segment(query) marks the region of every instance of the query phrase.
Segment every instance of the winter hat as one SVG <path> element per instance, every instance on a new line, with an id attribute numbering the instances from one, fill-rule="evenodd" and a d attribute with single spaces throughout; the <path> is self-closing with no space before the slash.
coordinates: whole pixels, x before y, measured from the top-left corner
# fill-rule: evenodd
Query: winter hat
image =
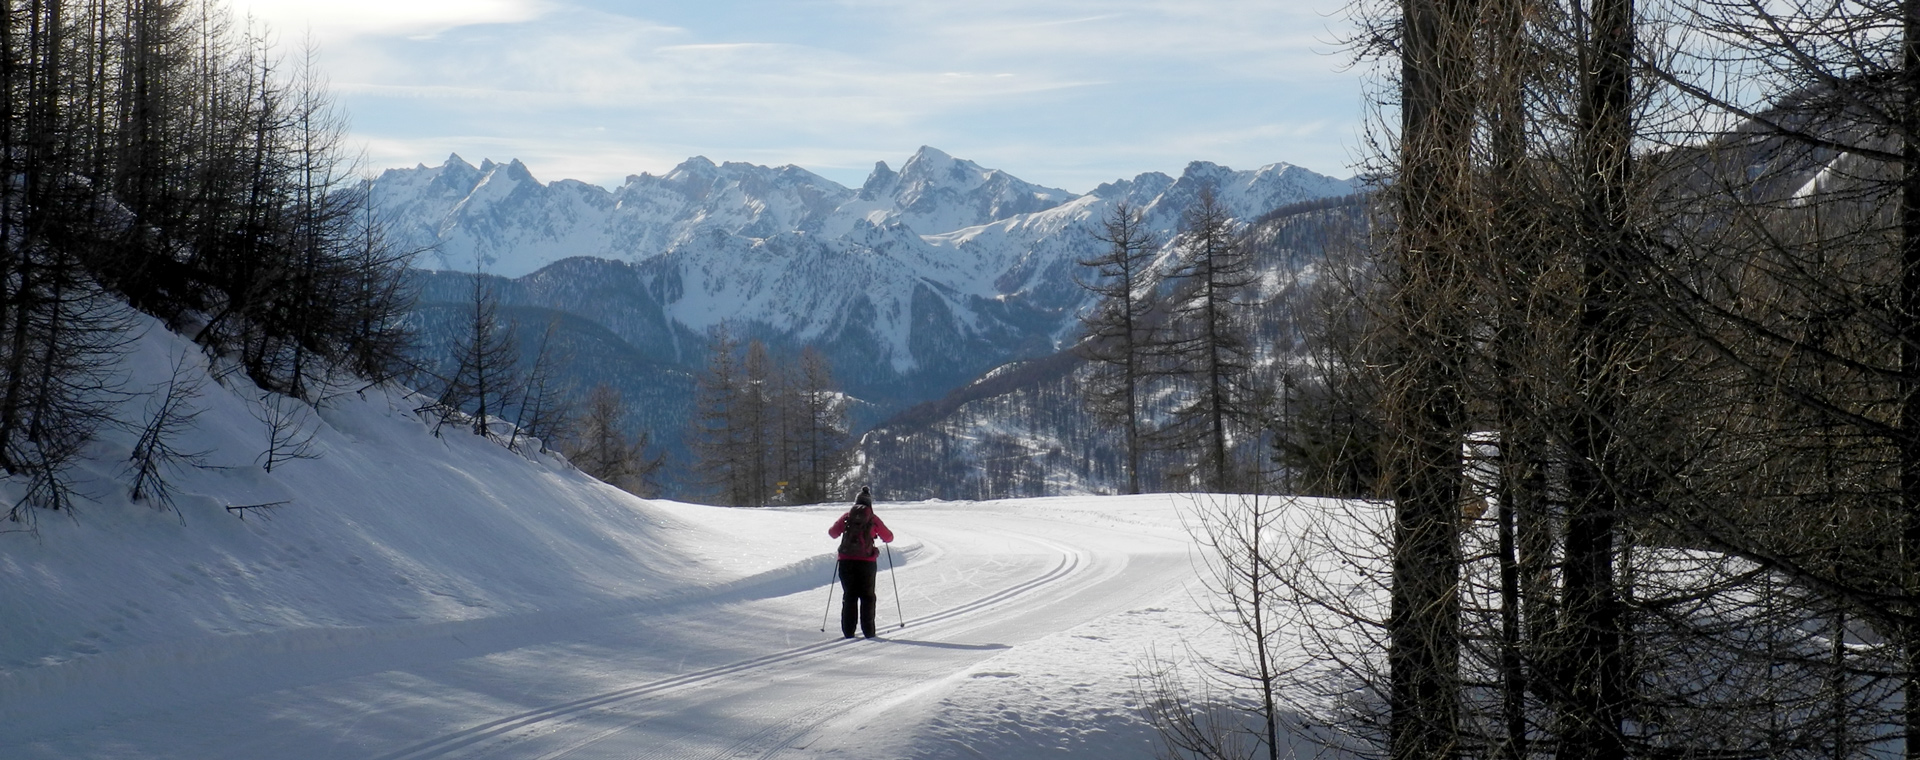
<path id="1" fill-rule="evenodd" d="M 869 487 L 863 486 L 855 501 L 856 504 L 872 507 L 872 500 Z"/>

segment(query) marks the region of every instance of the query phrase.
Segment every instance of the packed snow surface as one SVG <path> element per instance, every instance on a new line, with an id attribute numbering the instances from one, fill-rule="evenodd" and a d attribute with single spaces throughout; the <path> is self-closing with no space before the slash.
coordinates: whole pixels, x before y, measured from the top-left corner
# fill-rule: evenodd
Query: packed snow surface
<path id="1" fill-rule="evenodd" d="M 310 420 L 313 458 L 281 462 L 269 474 L 258 460 L 260 391 L 233 377 L 205 384 L 194 404 L 201 414 L 180 448 L 203 453 L 203 466 L 171 470 L 175 510 L 127 501 L 122 469 L 132 432 L 108 431 L 75 478 L 85 498 L 72 514 L 40 512 L 33 531 L 0 534 L 0 664 L 0 758 L 870 757 L 1151 757 L 1154 738 L 1133 708 L 1137 669 L 1149 652 L 1226 651 L 1228 644 L 1200 611 L 1198 572 L 1182 520 L 1194 504 L 1185 496 L 1085 497 L 989 502 L 888 503 L 877 510 L 898 535 L 882 563 L 879 640 L 840 639 L 827 528 L 844 505 L 742 510 L 638 499 L 590 480 L 556 457 L 518 453 L 454 427 L 434 435 L 403 390 L 344 388 Z M 150 322 L 128 361 L 131 391 L 161 383 L 176 360 L 204 378 L 210 370 L 200 352 Z M 233 514 L 224 507 L 272 502 L 282 506 Z"/>
<path id="2" fill-rule="evenodd" d="M 46 524 L 39 542 L 8 548 L 8 572 L 71 573 L 77 582 L 33 594 L 35 623 L 74 635 L 69 646 L 20 651 L 33 637 L 8 635 L 9 683 L 0 702 L 13 718 L 0 747 L 5 757 L 386 758 L 469 757 L 1028 757 L 1069 750 L 1097 757 L 1150 757 L 1153 737 L 1131 709 L 1134 669 L 1149 650 L 1169 651 L 1206 626 L 1187 591 L 1192 570 L 1175 514 L 1177 499 L 1168 496 L 879 505 L 897 534 L 892 574 L 882 574 L 881 639 L 841 640 L 824 530 L 838 507 L 747 511 L 638 500 L 603 493 L 579 506 L 547 505 L 548 519 L 592 524 L 603 533 L 591 541 L 523 548 L 502 540 L 336 543 L 345 533 L 393 528 L 431 533 L 477 516 L 451 501 L 403 507 L 441 520 L 383 520 L 371 514 L 394 503 L 354 511 L 355 530 L 327 531 L 322 516 L 288 509 L 271 520 L 217 525 L 218 544 L 144 538 L 167 522 L 91 515 L 77 524 Z M 367 569 L 372 554 L 396 561 L 437 542 L 449 546 L 405 572 Z M 486 578 L 540 586 L 539 596 L 484 593 Z M 611 545 L 658 549 L 662 561 L 612 560 Z M 342 615 L 365 608 L 359 625 L 315 621 L 311 606 Z M 312 579 L 292 595 L 273 591 L 296 573 Z M 112 548 L 105 557 L 81 557 L 59 545 Z M 626 580 L 592 588 L 579 579 L 620 575 Z M 140 637 L 138 632 L 178 628 L 178 636 Z"/>

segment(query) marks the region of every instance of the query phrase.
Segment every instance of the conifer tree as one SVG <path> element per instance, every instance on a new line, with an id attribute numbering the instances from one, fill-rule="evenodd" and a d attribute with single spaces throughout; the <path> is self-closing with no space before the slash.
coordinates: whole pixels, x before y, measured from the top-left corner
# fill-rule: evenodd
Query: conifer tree
<path id="1" fill-rule="evenodd" d="M 807 346 L 802 350 L 794 379 L 788 385 L 791 391 L 785 414 L 792 420 L 788 426 L 794 431 L 792 469 L 784 475 L 789 482 L 789 502 L 802 504 L 822 502 L 834 497 L 836 484 L 848 466 L 850 425 L 847 415 L 847 397 L 838 391 L 825 357 L 815 347 Z"/>
<path id="2" fill-rule="evenodd" d="M 778 476 L 778 464 L 783 454 L 780 375 L 776 373 L 766 345 L 756 338 L 748 342 L 741 366 L 743 381 L 737 388 L 730 426 L 736 431 L 735 438 L 738 444 L 737 456 L 743 466 L 736 505 L 763 506 L 771 502 Z"/>
<path id="3" fill-rule="evenodd" d="M 1145 444 L 1145 400 L 1157 335 L 1153 325 L 1158 305 L 1154 297 L 1152 263 L 1160 245 L 1140 210 L 1125 202 L 1117 203 L 1104 219 L 1094 237 L 1109 246 L 1103 253 L 1077 262 L 1093 271 L 1092 280 L 1079 283 L 1096 296 L 1096 302 L 1082 320 L 1085 337 L 1079 350 L 1099 367 L 1087 389 L 1087 401 L 1098 417 L 1119 422 L 1125 430 L 1127 494 L 1141 492 L 1141 461 Z"/>
<path id="4" fill-rule="evenodd" d="M 444 384 L 438 401 L 444 423 L 448 415 L 463 413 L 470 415 L 469 426 L 474 435 L 491 436 L 490 417 L 503 414 L 517 399 L 519 391 L 517 372 L 518 351 L 510 326 L 502 324 L 498 317 L 498 296 L 487 277 L 477 272 L 473 276 L 472 295 L 461 335 L 455 345 L 456 366 Z"/>
<path id="5" fill-rule="evenodd" d="M 737 354 L 739 346 L 724 323 L 709 330 L 706 368 L 696 378 L 695 409 L 688 438 L 695 454 L 697 475 L 721 504 L 745 505 L 750 494 L 747 479 L 751 464 L 743 449 L 747 433 L 738 427 L 740 401 L 746 381 Z"/>
<path id="6" fill-rule="evenodd" d="M 646 430 L 633 435 L 627 432 L 629 410 L 617 389 L 603 383 L 595 386 L 589 393 L 575 433 L 567 448 L 568 458 L 584 472 L 604 482 L 643 497 L 652 495 L 655 491 L 654 476 L 664 463 L 664 455 L 649 457 L 650 437 Z"/>
<path id="7" fill-rule="evenodd" d="M 1386 489 L 1393 499 L 1391 611 L 1386 625 L 1388 757 L 1392 760 L 1453 760 L 1462 751 L 1459 700 L 1460 551 L 1457 533 L 1462 482 L 1461 437 L 1465 425 L 1462 364 L 1467 329 L 1456 310 L 1465 285 L 1463 265 L 1472 244 L 1466 207 L 1474 114 L 1472 100 L 1474 0 L 1406 0 L 1401 18 L 1400 106 L 1401 120 L 1394 192 L 1398 236 L 1383 290 L 1387 440 Z"/>
<path id="8" fill-rule="evenodd" d="M 1255 278 L 1246 244 L 1238 235 L 1228 208 L 1219 202 L 1212 188 L 1202 188 L 1196 202 L 1183 213 L 1178 265 L 1169 275 L 1174 292 L 1168 337 L 1158 352 L 1181 387 L 1182 401 L 1173 408 L 1165 434 L 1174 446 L 1199 454 L 1192 478 L 1208 490 L 1223 492 L 1241 486 L 1232 444 L 1235 426 L 1253 419 L 1252 348 L 1247 338 L 1246 293 Z"/>

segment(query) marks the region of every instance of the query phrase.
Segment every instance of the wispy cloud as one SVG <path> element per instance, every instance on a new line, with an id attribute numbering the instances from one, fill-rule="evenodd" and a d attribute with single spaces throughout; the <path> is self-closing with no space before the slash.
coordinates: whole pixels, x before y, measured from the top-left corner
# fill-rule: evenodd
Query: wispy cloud
<path id="1" fill-rule="evenodd" d="M 534 20 L 552 7 L 544 0 L 230 0 L 236 15 L 242 18 L 251 17 L 285 33 L 299 34 L 308 29 L 335 45 L 363 35 L 390 36 L 419 36 L 436 34 L 449 29 L 478 24 L 509 24 Z"/>
<path id="2" fill-rule="evenodd" d="M 851 185 L 879 159 L 897 160 L 926 143 L 1036 181 L 1076 189 L 1146 170 L 1175 171 L 1189 159 L 1206 159 L 1243 167 L 1285 160 L 1335 174 L 1344 171 L 1362 110 L 1357 76 L 1343 71 L 1336 21 L 1312 2 L 1119 0 L 974 0 L 966 4 L 887 0 L 670 0 L 638 6 L 611 0 L 466 2 L 457 13 L 436 0 L 384 14 L 372 0 L 351 0 L 360 12 L 336 9 L 336 2 L 312 5 L 328 71 L 374 160 L 436 162 L 450 151 L 522 158 L 543 178 L 573 176 L 610 185 L 637 171 L 662 172 L 689 154 L 766 163 L 797 163 Z"/>

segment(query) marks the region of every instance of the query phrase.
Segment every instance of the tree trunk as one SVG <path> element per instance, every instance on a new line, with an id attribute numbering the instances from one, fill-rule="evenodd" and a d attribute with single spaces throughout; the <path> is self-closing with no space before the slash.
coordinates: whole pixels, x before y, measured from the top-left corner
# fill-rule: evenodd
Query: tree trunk
<path id="1" fill-rule="evenodd" d="M 1566 676 L 1559 755 L 1564 760 L 1622 760 L 1626 755 L 1622 725 L 1626 691 L 1622 641 L 1622 618 L 1614 569 L 1618 528 L 1625 505 L 1619 496 L 1615 425 L 1622 412 L 1626 372 L 1620 367 L 1625 311 L 1618 299 L 1626 292 L 1627 201 L 1632 133 L 1631 106 L 1633 0 L 1595 0 L 1582 43 L 1583 80 L 1576 126 L 1581 178 L 1580 250 L 1584 289 L 1575 347 L 1577 380 L 1582 392 L 1568 436 L 1571 459 L 1565 548 L 1562 671 Z"/>
<path id="2" fill-rule="evenodd" d="M 1903 716 L 1906 758 L 1920 760 L 1920 0 L 1906 0 L 1900 5 L 1904 16 L 1901 73 L 1902 156 L 1900 265 L 1899 307 L 1894 311 L 1900 343 L 1899 434 L 1896 444 L 1899 467 L 1902 546 L 1907 603 L 1905 621 L 1899 632 L 1906 657 Z"/>
<path id="3" fill-rule="evenodd" d="M 1394 760 L 1450 760 L 1459 754 L 1459 515 L 1462 469 L 1461 333 L 1457 314 L 1465 241 L 1464 195 L 1473 125 L 1471 27 L 1477 0 L 1403 0 L 1401 163 L 1397 188 L 1402 239 L 1393 290 L 1395 332 L 1391 337 L 1389 417 L 1394 420 L 1388 490 L 1395 501 L 1392 556 L 1393 578 L 1389 624 L 1389 759 Z"/>

